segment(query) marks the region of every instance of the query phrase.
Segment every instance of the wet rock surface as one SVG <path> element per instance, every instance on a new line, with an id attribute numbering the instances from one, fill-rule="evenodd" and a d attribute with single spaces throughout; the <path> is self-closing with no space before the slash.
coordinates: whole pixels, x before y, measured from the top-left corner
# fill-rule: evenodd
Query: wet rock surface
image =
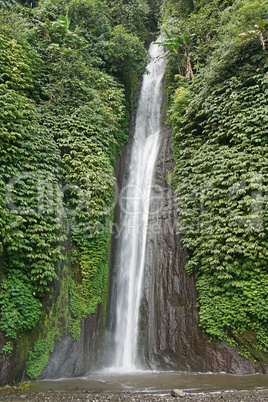
<path id="1" fill-rule="evenodd" d="M 177 233 L 177 201 L 174 193 L 168 182 L 174 167 L 173 146 L 173 139 L 172 132 L 164 126 L 160 151 L 158 157 L 151 197 L 151 208 L 147 245 L 147 256 L 144 281 L 144 295 L 142 303 L 140 344 L 141 354 L 144 358 L 142 363 L 154 369 L 164 368 L 206 372 L 206 371 L 215 372 L 222 371 L 239 374 L 252 373 L 268 373 L 268 365 L 257 366 L 241 356 L 225 342 L 215 341 L 211 342 L 208 336 L 203 333 L 199 325 L 198 310 L 196 306 L 197 300 L 197 293 L 194 276 L 189 276 L 185 270 L 187 254 L 181 243 L 180 237 Z"/>
<path id="2" fill-rule="evenodd" d="M 87 370 L 95 364 L 99 351 L 101 343 L 102 323 L 102 307 L 100 304 L 95 313 L 82 320 L 81 325 L 81 337 L 78 341 L 74 341 L 71 335 L 67 335 L 60 341 L 55 343 L 55 347 L 54 350 L 50 356 L 48 364 L 41 374 L 40 379 L 49 378 L 71 377 L 84 374 Z"/>
<path id="3" fill-rule="evenodd" d="M 170 395 L 137 394 L 126 393 L 120 394 L 111 394 L 107 393 L 103 394 L 77 393 L 53 392 L 49 394 L 38 394 L 4 395 L 0 393 L 0 401 L 41 401 L 39 402 L 48 401 L 81 401 L 100 402 L 104 401 L 131 402 L 145 401 L 152 402 L 174 401 L 178 400 L 183 401 L 198 401 L 211 402 L 209 401 L 241 402 L 268 401 L 268 390 L 260 390 L 256 391 L 247 391 L 227 392 L 217 393 L 191 394 L 185 394 L 185 396 L 177 398 Z"/>

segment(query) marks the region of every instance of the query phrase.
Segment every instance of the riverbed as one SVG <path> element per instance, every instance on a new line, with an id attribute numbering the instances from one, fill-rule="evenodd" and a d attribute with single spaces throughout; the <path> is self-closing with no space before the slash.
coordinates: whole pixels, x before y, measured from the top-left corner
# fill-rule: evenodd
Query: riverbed
<path id="1" fill-rule="evenodd" d="M 172 389 L 182 389 L 185 395 L 182 399 L 186 401 L 215 401 L 219 400 L 238 401 L 268 401 L 268 375 L 234 375 L 223 373 L 199 373 L 171 371 L 137 371 L 132 373 L 122 374 L 107 370 L 89 374 L 83 377 L 59 379 L 55 380 L 52 379 L 33 382 L 27 391 L 17 391 L 15 395 L 10 391 L 14 395 L 8 395 L 8 391 L 0 392 L 0 400 L 19 400 L 32 400 L 41 401 L 50 400 L 55 401 L 60 400 L 117 401 L 167 401 L 176 399 L 171 397 L 170 393 Z"/>
<path id="2" fill-rule="evenodd" d="M 226 401 L 227 402 L 245 402 L 268 401 L 268 390 L 253 390 L 251 391 L 230 391 L 209 393 L 187 394 L 181 398 L 175 398 L 169 395 L 146 394 L 132 393 L 123 393 L 119 394 L 111 393 L 94 394 L 90 393 L 80 392 L 71 393 L 67 392 L 58 392 L 58 391 L 47 393 L 29 393 L 27 394 L 23 393 L 15 395 L 1 394 L 0 392 L 0 401 L 11 401 L 15 402 L 28 401 L 36 401 L 40 402 L 49 401 L 77 401 L 102 402 L 106 401 L 123 402 L 137 402 L 141 401 L 150 402 L 154 402 L 175 401 L 177 400 L 197 402 L 197 401 L 210 402 Z"/>

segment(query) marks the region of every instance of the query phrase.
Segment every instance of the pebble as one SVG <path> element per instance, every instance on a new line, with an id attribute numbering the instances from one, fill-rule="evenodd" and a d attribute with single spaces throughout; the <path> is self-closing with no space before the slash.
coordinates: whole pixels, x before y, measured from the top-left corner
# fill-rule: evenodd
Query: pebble
<path id="1" fill-rule="evenodd" d="M 55 392 L 48 394 L 39 394 L 35 393 L 11 395 L 6 392 L 0 392 L 0 401 L 9 401 L 18 402 L 22 400 L 43 402 L 46 401 L 58 402 L 65 401 L 72 401 L 105 402 L 109 401 L 116 402 L 137 402 L 141 401 L 150 402 L 162 402 L 180 400 L 190 402 L 196 402 L 200 401 L 205 402 L 216 402 L 220 401 L 229 402 L 251 402 L 264 401 L 268 402 L 268 389 L 266 390 L 244 391 L 213 393 L 191 394 L 186 393 L 182 396 L 177 398 L 167 394 L 168 395 L 125 393 L 111 394 L 107 393 L 97 394 L 87 393 L 79 391 L 69 392 Z"/>

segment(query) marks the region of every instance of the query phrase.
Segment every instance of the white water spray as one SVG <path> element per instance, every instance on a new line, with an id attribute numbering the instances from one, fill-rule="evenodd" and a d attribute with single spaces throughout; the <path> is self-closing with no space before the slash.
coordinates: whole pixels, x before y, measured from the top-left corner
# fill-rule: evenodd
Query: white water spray
<path id="1" fill-rule="evenodd" d="M 114 344 L 112 368 L 117 371 L 128 372 L 135 371 L 138 367 L 138 350 L 139 314 L 143 288 L 143 279 L 144 271 L 151 188 L 155 164 L 159 149 L 160 138 L 163 79 L 165 67 L 165 60 L 162 56 L 165 50 L 160 46 L 151 43 L 149 51 L 152 61 L 147 65 L 148 74 L 144 75 L 137 113 L 133 144 L 131 151 L 131 159 L 129 169 L 129 175 L 126 185 L 123 189 L 122 194 L 120 233 L 118 252 L 116 260 L 116 321 L 114 333 Z"/>

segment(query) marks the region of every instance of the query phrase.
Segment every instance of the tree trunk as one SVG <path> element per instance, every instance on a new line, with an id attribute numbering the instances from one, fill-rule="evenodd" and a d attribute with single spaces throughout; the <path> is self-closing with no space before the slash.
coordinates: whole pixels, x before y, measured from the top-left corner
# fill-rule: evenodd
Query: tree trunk
<path id="1" fill-rule="evenodd" d="M 195 78 L 194 77 L 193 70 L 192 71 L 191 61 L 190 52 L 187 50 L 185 50 L 186 66 L 186 78 L 191 79 Z"/>

